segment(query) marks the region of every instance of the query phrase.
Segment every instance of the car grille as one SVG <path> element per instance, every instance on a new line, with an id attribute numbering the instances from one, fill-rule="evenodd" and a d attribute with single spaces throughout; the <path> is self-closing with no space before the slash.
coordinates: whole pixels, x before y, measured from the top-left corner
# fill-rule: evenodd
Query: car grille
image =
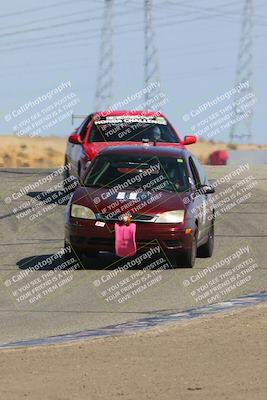
<path id="1" fill-rule="evenodd" d="M 172 240 L 165 240 L 165 244 L 167 248 L 171 249 L 172 248 L 180 248 L 182 246 L 182 242 L 180 240 L 176 240 L 174 239 Z"/>
<path id="2" fill-rule="evenodd" d="M 135 222 L 154 222 L 157 217 L 155 215 L 141 214 L 135 214 L 132 216 L 132 220 Z M 107 222 L 112 221 L 119 221 L 119 217 L 117 216 L 110 218 L 107 217 L 103 214 L 99 214 L 101 213 L 97 214 L 97 219 L 100 220 Z"/>
<path id="3" fill-rule="evenodd" d="M 147 221 L 151 222 L 155 220 L 155 216 L 151 215 L 143 214 L 136 214 L 131 218 L 136 221 L 147 222 Z"/>

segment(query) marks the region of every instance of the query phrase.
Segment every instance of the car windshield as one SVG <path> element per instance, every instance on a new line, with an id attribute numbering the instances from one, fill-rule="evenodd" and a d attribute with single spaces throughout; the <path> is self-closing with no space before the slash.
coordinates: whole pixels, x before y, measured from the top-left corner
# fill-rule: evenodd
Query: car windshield
<path id="1" fill-rule="evenodd" d="M 153 141 L 169 143 L 180 143 L 176 133 L 163 117 L 121 116 L 119 117 L 103 117 L 94 122 L 88 138 L 88 142 L 100 142 L 131 141 L 139 142 L 146 141 L 152 142 Z"/>
<path id="2" fill-rule="evenodd" d="M 109 155 L 99 155 L 96 159 L 84 181 L 84 185 L 88 187 L 97 187 L 114 188 L 118 191 L 130 189 L 140 189 L 137 191 L 158 191 L 183 192 L 189 190 L 189 184 L 186 165 L 183 158 L 159 157 L 154 157 L 126 154 L 111 154 Z"/>

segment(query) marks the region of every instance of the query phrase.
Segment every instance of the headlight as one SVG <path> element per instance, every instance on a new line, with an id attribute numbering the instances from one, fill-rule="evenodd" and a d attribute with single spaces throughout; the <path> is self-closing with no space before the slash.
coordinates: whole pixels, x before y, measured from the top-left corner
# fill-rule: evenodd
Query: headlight
<path id="1" fill-rule="evenodd" d="M 81 205 L 72 204 L 71 209 L 71 217 L 77 218 L 88 219 L 96 219 L 95 214 L 91 209 Z"/>
<path id="2" fill-rule="evenodd" d="M 182 223 L 184 220 L 184 210 L 179 210 L 175 211 L 171 211 L 165 212 L 159 215 L 159 216 L 155 222 L 158 223 Z"/>

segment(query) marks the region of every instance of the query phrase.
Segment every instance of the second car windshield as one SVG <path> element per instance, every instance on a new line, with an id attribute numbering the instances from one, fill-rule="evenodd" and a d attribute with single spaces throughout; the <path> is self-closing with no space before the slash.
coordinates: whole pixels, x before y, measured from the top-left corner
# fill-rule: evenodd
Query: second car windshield
<path id="1" fill-rule="evenodd" d="M 102 155 L 98 156 L 87 177 L 85 178 L 84 185 L 87 186 L 112 188 L 117 187 L 125 190 L 130 189 L 140 189 L 140 191 L 154 191 L 158 190 L 163 191 L 180 192 L 187 191 L 189 187 L 187 171 L 184 158 L 157 157 L 137 156 L 127 154 L 115 154 L 113 155 Z"/>
<path id="2" fill-rule="evenodd" d="M 141 142 L 146 141 L 152 142 L 153 141 L 169 143 L 178 143 L 179 141 L 175 132 L 163 117 L 133 117 L 125 118 L 119 117 L 115 118 L 107 117 L 94 122 L 88 138 L 88 142 L 100 142 L 131 141 Z"/>

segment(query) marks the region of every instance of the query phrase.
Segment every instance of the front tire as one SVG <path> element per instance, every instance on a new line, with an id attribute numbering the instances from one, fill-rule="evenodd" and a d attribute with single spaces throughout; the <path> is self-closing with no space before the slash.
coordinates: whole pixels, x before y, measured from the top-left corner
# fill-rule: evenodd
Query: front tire
<path id="1" fill-rule="evenodd" d="M 66 180 L 68 179 L 70 175 L 69 173 L 69 169 L 67 168 L 66 168 L 68 164 L 67 158 L 65 158 L 64 168 L 63 177 L 63 186 L 65 190 L 67 185 L 67 184 Z"/>
<path id="2" fill-rule="evenodd" d="M 97 251 L 87 251 L 84 253 L 85 257 L 90 258 L 94 258 L 98 256 L 99 254 L 99 252 Z"/>
<path id="3" fill-rule="evenodd" d="M 197 238 L 196 234 L 195 234 L 192 240 L 192 244 L 190 249 L 183 253 L 182 260 L 181 264 L 185 267 L 189 268 L 193 268 L 194 267 L 197 254 Z"/>
<path id="4" fill-rule="evenodd" d="M 81 255 L 78 256 L 78 251 L 73 248 L 70 244 L 65 241 L 64 242 L 64 251 L 65 249 L 64 257 L 64 261 L 68 261 L 73 258 L 77 261 L 81 268 L 82 265 L 81 260 Z"/>
<path id="5" fill-rule="evenodd" d="M 207 242 L 198 249 L 200 257 L 207 258 L 212 256 L 214 247 L 214 224 L 212 221 L 212 226 L 211 226 L 209 231 L 208 238 Z"/>

